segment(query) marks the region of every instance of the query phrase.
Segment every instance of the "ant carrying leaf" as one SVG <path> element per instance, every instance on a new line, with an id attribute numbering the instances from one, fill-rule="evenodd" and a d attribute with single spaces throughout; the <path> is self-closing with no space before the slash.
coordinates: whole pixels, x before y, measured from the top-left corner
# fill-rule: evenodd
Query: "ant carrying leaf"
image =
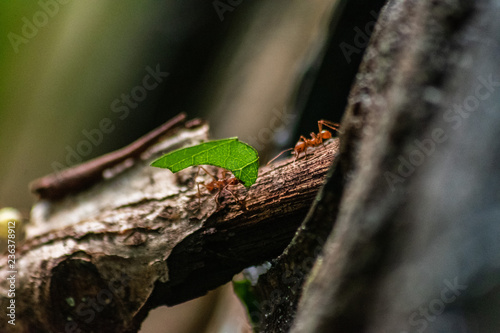
<path id="1" fill-rule="evenodd" d="M 247 144 L 240 141 L 235 137 L 231 138 L 205 142 L 194 146 L 179 149 L 162 156 L 151 163 L 151 166 L 170 169 L 174 173 L 191 166 L 199 166 L 196 177 L 198 177 L 200 169 L 204 169 L 205 173 L 211 176 L 213 180 L 207 184 L 203 183 L 197 183 L 198 191 L 198 198 L 200 198 L 200 185 L 206 188 L 208 192 L 212 193 L 216 191 L 215 198 L 218 211 L 220 207 L 219 198 L 223 191 L 230 193 L 243 209 L 246 209 L 244 202 L 239 200 L 231 188 L 242 183 L 247 188 L 256 182 L 258 174 L 258 155 L 256 150 Z M 200 165 L 210 165 L 223 168 L 222 177 L 218 178 Z M 201 200 L 199 199 L 200 206 L 201 208 Z"/>
<path id="2" fill-rule="evenodd" d="M 246 207 L 244 202 L 238 199 L 235 193 L 233 192 L 232 187 L 242 184 L 242 181 L 230 174 L 227 170 L 223 169 L 222 174 L 220 179 L 201 166 L 199 166 L 195 179 L 198 177 L 200 169 L 204 170 L 205 173 L 211 176 L 213 180 L 206 184 L 201 182 L 197 182 L 198 192 L 199 207 L 201 207 L 201 198 L 200 185 L 206 188 L 208 192 L 212 193 L 217 191 L 215 195 L 214 199 L 216 203 L 216 211 L 218 211 L 220 207 L 219 199 L 220 195 L 223 191 L 230 193 L 235 200 L 246 211 Z"/>
<path id="3" fill-rule="evenodd" d="M 332 134 L 329 130 L 324 130 L 323 127 L 324 126 L 328 127 L 333 130 L 339 132 L 339 124 L 330 121 L 324 120 L 318 120 L 318 133 L 316 134 L 313 132 L 310 133 L 311 139 L 309 139 L 301 135 L 299 140 L 296 144 L 294 148 L 290 148 L 283 151 L 267 163 L 268 165 L 275 160 L 284 153 L 288 151 L 293 150 L 292 154 L 295 154 L 296 160 L 300 158 L 300 154 L 303 153 L 305 158 L 307 154 L 306 152 L 308 147 L 316 147 L 324 143 L 322 141 L 332 138 Z"/>

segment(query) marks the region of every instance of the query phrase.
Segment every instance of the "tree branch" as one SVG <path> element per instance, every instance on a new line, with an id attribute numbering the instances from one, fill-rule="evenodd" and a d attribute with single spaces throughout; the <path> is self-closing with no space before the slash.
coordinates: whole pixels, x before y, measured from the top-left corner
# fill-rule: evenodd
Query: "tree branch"
<path id="1" fill-rule="evenodd" d="M 1 321 L 0 328 L 1 332 L 31 332 L 67 331 L 136 332 L 149 310 L 160 305 L 173 305 L 195 298 L 228 281 L 243 268 L 269 260 L 280 254 L 291 239 L 307 211 L 338 149 L 338 140 L 334 140 L 325 146 L 315 150 L 313 156 L 295 161 L 290 159 L 274 167 L 260 168 L 258 181 L 248 190 L 246 198 L 247 210 L 243 210 L 230 196 L 221 196 L 222 208 L 216 212 L 213 197 L 203 194 L 199 208 L 193 179 L 195 167 L 173 174 L 169 171 L 149 167 L 150 161 L 168 151 L 207 140 L 208 125 L 182 129 L 148 149 L 132 165 L 122 164 L 111 171 L 112 176 L 81 193 L 68 195 L 59 201 L 42 200 L 35 205 L 27 240 L 17 248 L 16 326 Z M 4 309 L 9 305 L 7 256 L 0 257 L 0 304 Z M 244 187 L 237 191 L 238 197 L 244 197 Z"/>

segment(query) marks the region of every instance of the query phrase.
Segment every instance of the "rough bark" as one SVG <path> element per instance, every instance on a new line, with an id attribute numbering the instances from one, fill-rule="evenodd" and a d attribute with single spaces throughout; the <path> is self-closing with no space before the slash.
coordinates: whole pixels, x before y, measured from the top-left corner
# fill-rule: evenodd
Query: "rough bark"
<path id="1" fill-rule="evenodd" d="M 259 277 L 258 282 L 253 289 L 258 304 L 251 311 L 250 316 L 255 329 L 261 332 L 288 332 L 295 318 L 296 308 L 302 293 L 303 284 L 334 225 L 345 182 L 349 177 L 352 166 L 350 154 L 352 150 L 349 146 L 357 132 L 344 126 L 340 135 L 342 148 L 328 173 L 325 186 L 320 190 L 308 214 L 294 238 L 281 255 L 273 261 L 270 270 Z M 342 0 L 336 2 L 335 14 L 329 24 L 330 34 L 320 72 L 314 84 L 308 104 L 304 109 L 303 117 L 310 119 L 324 110 L 317 105 L 317 94 L 322 94 L 325 89 L 335 90 L 324 94 L 335 100 L 329 119 L 338 119 L 343 112 L 351 84 L 353 82 L 378 14 L 385 1 Z M 297 108 L 303 107 L 299 98 L 296 104 Z"/>
<path id="2" fill-rule="evenodd" d="M 132 165 L 122 165 L 115 168 L 111 177 L 83 192 L 55 201 L 42 200 L 34 206 L 27 241 L 18 245 L 16 255 L 17 278 L 16 303 L 16 326 L 1 320 L 0 327 L 1 332 L 71 332 L 75 331 L 118 332 L 136 332 L 150 309 L 162 305 L 174 305 L 202 295 L 208 291 L 227 282 L 243 268 L 269 260 L 280 254 L 293 236 L 321 184 L 338 148 L 338 139 L 315 150 L 313 156 L 295 161 L 291 159 L 270 168 L 260 168 L 258 181 L 246 193 L 246 211 L 228 196 L 221 196 L 222 208 L 216 212 L 213 196 L 202 195 L 200 207 L 196 197 L 197 191 L 193 179 L 196 170 L 187 169 L 174 175 L 170 171 L 149 167 L 151 160 L 165 152 L 186 145 L 191 145 L 207 138 L 208 127 L 203 125 L 198 127 L 183 129 L 150 148 Z M 7 256 L 0 257 L 0 303 L 3 309 L 9 305 Z M 241 198 L 247 190 L 240 188 L 237 193 Z"/>
<path id="3" fill-rule="evenodd" d="M 498 199 L 500 180 L 498 175 L 500 114 L 499 65 L 500 26 L 498 1 L 427 1 L 389 1 L 380 18 L 351 95 L 347 114 L 343 122 L 344 132 L 352 135 L 342 137 L 342 148 L 349 147 L 351 152 L 344 161 L 352 172 L 341 201 L 335 226 L 327 241 L 321 259 L 316 262 L 302 296 L 291 332 L 498 332 L 499 284 Z"/>

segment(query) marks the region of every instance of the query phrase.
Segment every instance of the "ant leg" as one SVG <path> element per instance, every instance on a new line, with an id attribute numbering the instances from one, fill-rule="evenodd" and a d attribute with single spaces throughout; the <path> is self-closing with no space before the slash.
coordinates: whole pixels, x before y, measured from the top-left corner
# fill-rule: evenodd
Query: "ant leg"
<path id="1" fill-rule="evenodd" d="M 221 189 L 224 190 L 230 193 L 237 203 L 245 210 L 246 210 L 246 206 L 245 203 L 240 200 L 239 199 L 229 187 L 231 185 L 227 185 Z"/>
<path id="2" fill-rule="evenodd" d="M 296 149 L 294 150 L 295 154 L 296 157 L 294 162 L 298 160 L 300 157 L 300 150 L 305 149 L 303 150 L 304 154 L 304 157 L 308 156 L 306 152 L 309 145 L 309 142 L 310 140 L 301 135 L 297 144 L 296 145 Z M 301 149 L 297 151 L 297 145 L 301 140 L 304 144 L 303 148 L 299 148 Z"/>
<path id="3" fill-rule="evenodd" d="M 216 213 L 219 210 L 220 206 L 220 204 L 218 200 L 221 192 L 222 192 L 222 189 L 219 188 L 219 189 L 215 196 L 214 195 L 214 199 L 216 203 Z"/>
<path id="4" fill-rule="evenodd" d="M 199 188 L 200 183 L 197 183 L 198 197 L 198 203 L 199 201 L 198 209 L 201 209 L 201 197 L 200 186 Z"/>
<path id="5" fill-rule="evenodd" d="M 208 192 L 208 190 L 207 186 L 203 183 L 201 182 L 197 182 L 197 189 L 198 193 L 197 194 L 199 205 L 199 209 L 201 209 L 201 197 L 202 195 L 201 196 L 200 185 L 201 185 L 207 189 Z"/>
<path id="6" fill-rule="evenodd" d="M 291 148 L 287 149 L 281 152 L 275 157 L 266 164 L 267 165 L 269 165 L 271 163 L 284 153 L 288 151 L 292 150 L 295 148 Z"/>
<path id="7" fill-rule="evenodd" d="M 201 208 L 201 196 L 200 187 L 200 183 L 196 181 L 199 175 L 200 167 L 199 167 L 196 173 L 195 178 L 194 178 L 196 183 L 197 189 L 197 194 L 199 206 L 198 204 L 198 210 L 202 209 Z"/>
<path id="8" fill-rule="evenodd" d="M 200 165 L 198 170 L 199 172 L 200 168 L 204 170 L 206 174 L 210 175 L 214 180 L 218 180 L 217 177 L 212 174 L 207 170 L 203 167 L 201 166 Z"/>
<path id="9" fill-rule="evenodd" d="M 319 120 L 318 123 L 318 127 L 319 131 L 317 137 L 317 144 L 323 143 L 323 147 L 325 145 L 323 141 L 329 139 L 333 136 L 332 135 L 328 130 L 323 130 L 323 125 L 337 132 L 339 132 L 339 124 L 324 120 Z"/>
<path id="10" fill-rule="evenodd" d="M 205 186 L 203 187 L 207 188 L 206 185 L 202 182 L 196 182 L 197 186 L 197 188 L 198 194 L 197 192 L 198 199 L 198 203 L 199 203 L 198 208 L 200 211 L 201 207 L 201 196 L 200 185 Z M 216 180 L 216 178 L 209 172 L 204 168 L 201 166 L 199 166 L 196 174 L 195 179 L 199 176 L 200 170 L 201 169 L 202 169 L 206 172 L 205 173 L 209 175 Z"/>
<path id="11" fill-rule="evenodd" d="M 320 134 L 322 130 L 322 126 L 324 125 L 335 131 L 339 132 L 339 127 L 341 126 L 337 123 L 331 122 L 332 121 L 323 120 L 319 120 L 318 122 L 318 126 L 319 132 Z"/>

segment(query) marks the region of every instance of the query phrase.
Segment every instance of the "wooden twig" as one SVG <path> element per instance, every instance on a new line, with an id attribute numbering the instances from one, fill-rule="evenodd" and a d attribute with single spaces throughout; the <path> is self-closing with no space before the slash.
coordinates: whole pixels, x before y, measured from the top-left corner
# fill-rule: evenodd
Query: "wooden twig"
<path id="1" fill-rule="evenodd" d="M 41 198 L 54 200 L 59 199 L 71 193 L 77 192 L 89 187 L 102 179 L 104 170 L 108 169 L 130 158 L 136 158 L 162 136 L 166 134 L 183 123 L 186 117 L 185 113 L 181 113 L 169 121 L 153 131 L 147 134 L 125 147 L 74 167 L 41 178 L 34 181 L 30 184 L 31 191 L 36 194 Z"/>

